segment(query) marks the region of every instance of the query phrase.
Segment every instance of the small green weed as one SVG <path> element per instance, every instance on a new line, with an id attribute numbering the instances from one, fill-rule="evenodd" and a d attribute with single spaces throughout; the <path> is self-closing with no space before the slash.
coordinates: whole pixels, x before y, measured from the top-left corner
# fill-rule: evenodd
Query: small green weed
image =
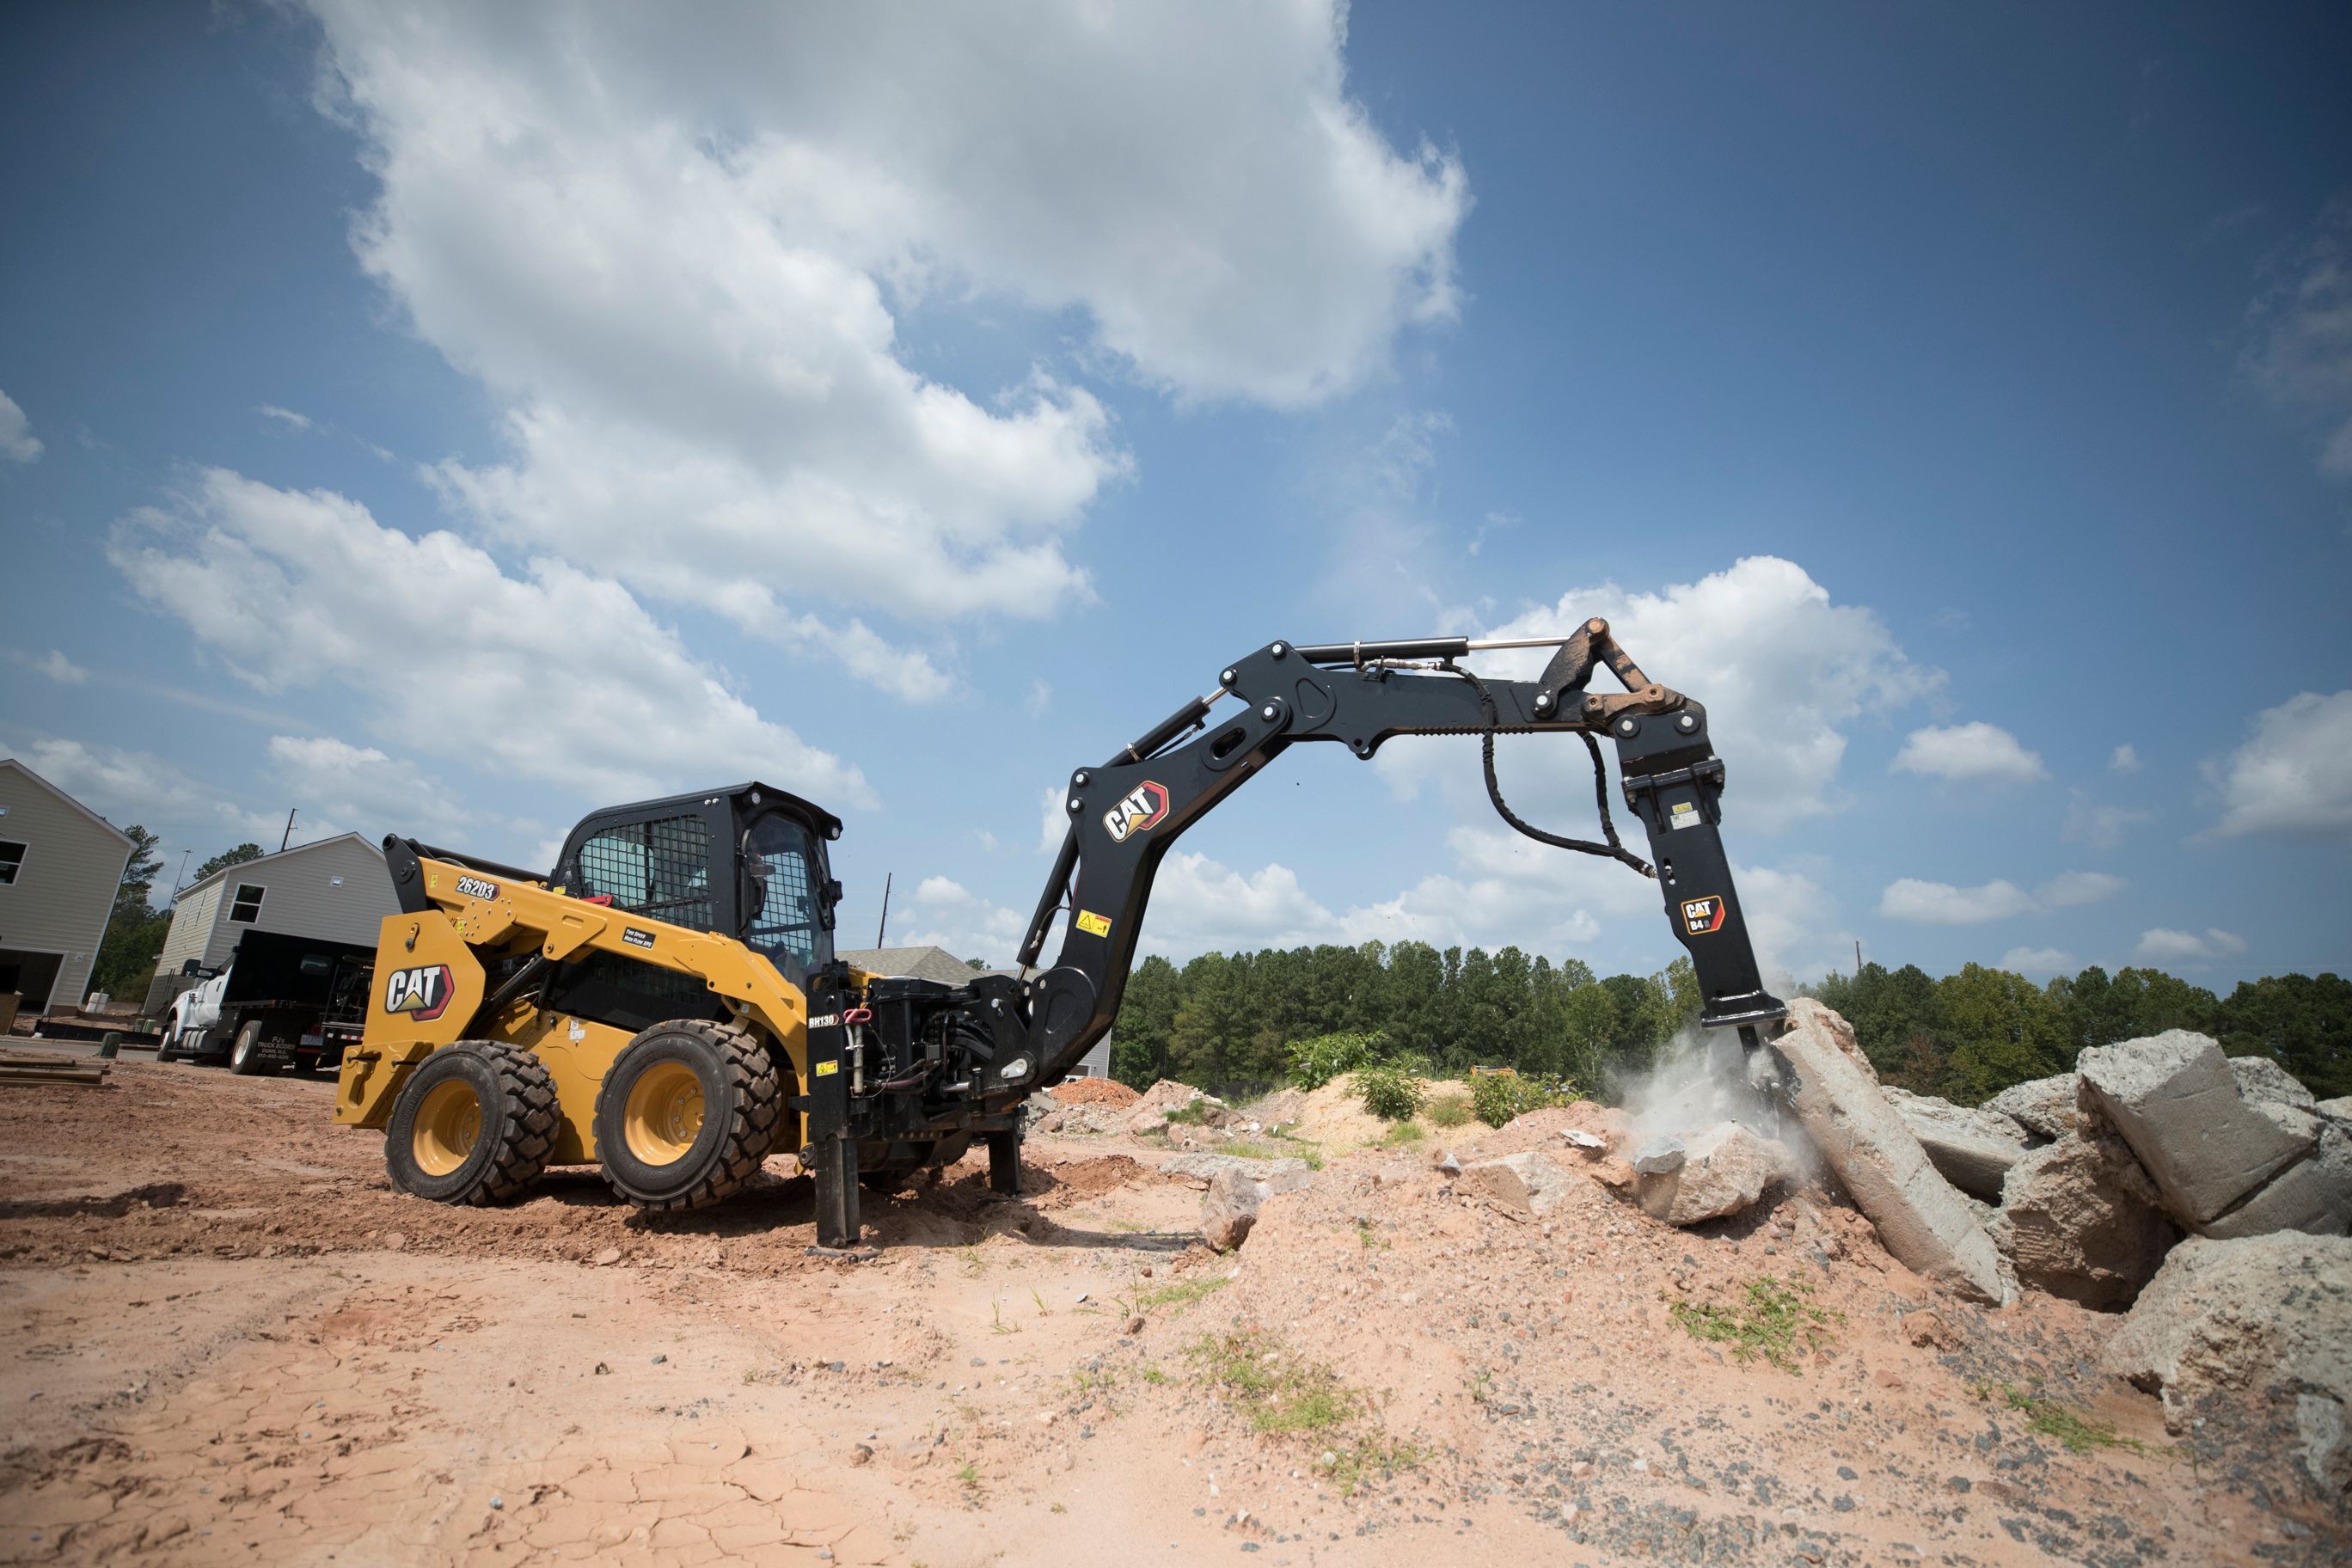
<path id="1" fill-rule="evenodd" d="M 2118 1436 L 2111 1424 L 2091 1420 L 2040 1397 L 2002 1384 L 1998 1390 L 2006 1407 L 2025 1414 L 2029 1429 L 2057 1440 L 2073 1452 L 2084 1455 L 2098 1447 L 2120 1447 L 2135 1454 L 2146 1454 L 2145 1446 L 2137 1440 Z M 1993 1385 L 1979 1383 L 1971 1390 L 1980 1401 L 1990 1401 L 1995 1391 Z"/>
<path id="2" fill-rule="evenodd" d="M 1408 1146 L 1423 1142 L 1426 1137 L 1425 1130 L 1415 1121 L 1402 1121 L 1393 1124 L 1386 1131 L 1380 1141 L 1381 1146 L 1393 1148 Z"/>
<path id="3" fill-rule="evenodd" d="M 1360 1221 L 1356 1228 L 1360 1243 L 1364 1249 L 1391 1249 L 1392 1244 L 1390 1239 L 1380 1236 L 1368 1225 Z"/>
<path id="4" fill-rule="evenodd" d="M 1479 1076 L 1472 1080 L 1472 1106 L 1478 1120 L 1499 1129 L 1519 1116 L 1539 1109 L 1570 1104 L 1579 1097 L 1575 1086 L 1566 1080 L 1552 1083 L 1511 1073 L 1499 1072 Z"/>
<path id="5" fill-rule="evenodd" d="M 1229 1283 L 1229 1277 L 1216 1276 L 1178 1280 L 1139 1296 L 1135 1304 L 1138 1313 L 1165 1306 L 1181 1310 Z"/>
<path id="6" fill-rule="evenodd" d="M 1211 1108 L 1205 1100 L 1195 1100 L 1181 1108 L 1165 1113 L 1165 1121 L 1170 1124 L 1189 1125 L 1202 1125 L 1207 1119 Z"/>
<path id="7" fill-rule="evenodd" d="M 1801 1373 L 1795 1352 L 1827 1342 L 1822 1325 L 1843 1319 L 1842 1314 L 1814 1307 L 1809 1300 L 1812 1288 L 1800 1280 L 1783 1284 L 1769 1275 L 1749 1281 L 1742 1300 L 1730 1306 L 1677 1301 L 1670 1304 L 1670 1315 L 1696 1340 L 1730 1344 L 1736 1359 L 1744 1362 L 1759 1357 L 1784 1370 Z"/>
<path id="8" fill-rule="evenodd" d="M 1422 1445 L 1375 1437 L 1323 1451 L 1317 1467 L 1346 1496 L 1351 1496 L 1369 1479 L 1376 1475 L 1384 1479 L 1393 1476 L 1397 1471 L 1416 1467 L 1427 1457 L 1428 1450 Z"/>
<path id="9" fill-rule="evenodd" d="M 1432 1124 L 1442 1130 L 1450 1130 L 1465 1126 L 1472 1118 L 1473 1113 L 1471 1098 L 1456 1089 L 1431 1096 L 1425 1108 L 1425 1114 Z"/>
<path id="10" fill-rule="evenodd" d="M 1247 1413 L 1255 1430 L 1266 1433 L 1316 1432 L 1339 1426 L 1363 1411 L 1363 1396 L 1346 1387 L 1328 1366 L 1291 1354 L 1278 1338 L 1260 1331 L 1244 1331 L 1198 1339 L 1187 1352 Z"/>

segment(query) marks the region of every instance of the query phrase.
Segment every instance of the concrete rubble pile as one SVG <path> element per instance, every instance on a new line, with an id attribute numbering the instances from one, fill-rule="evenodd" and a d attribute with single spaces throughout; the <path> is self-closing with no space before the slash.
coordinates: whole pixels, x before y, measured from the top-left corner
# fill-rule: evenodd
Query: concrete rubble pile
<path id="1" fill-rule="evenodd" d="M 2103 1352 L 2103 1367 L 2162 1397 L 2167 1430 L 2180 1436 L 2202 1426 L 2207 1439 L 2246 1451 L 2263 1445 L 2264 1426 L 2277 1426 L 2312 1486 L 2339 1500 L 2352 1493 L 2352 1239 L 2290 1232 L 2238 1239 L 2191 1237 L 2174 1249 Z"/>

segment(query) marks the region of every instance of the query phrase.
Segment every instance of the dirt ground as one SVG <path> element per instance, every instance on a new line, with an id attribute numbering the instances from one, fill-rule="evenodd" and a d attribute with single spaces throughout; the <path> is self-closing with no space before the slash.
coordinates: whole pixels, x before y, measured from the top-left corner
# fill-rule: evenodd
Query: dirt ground
<path id="1" fill-rule="evenodd" d="M 866 1204 L 873 1261 L 814 1258 L 808 1188 L 780 1158 L 760 1188 L 709 1214 L 649 1220 L 614 1201 L 591 1172 L 559 1173 L 510 1209 L 446 1211 L 389 1190 L 378 1135 L 331 1127 L 328 1083 L 122 1062 L 106 1088 L 0 1087 L 0 1562 L 476 1563 L 592 1556 L 618 1563 L 759 1562 L 896 1565 L 1418 1563 L 2177 1563 L 2342 1561 L 2347 1540 L 2263 1456 L 2176 1447 L 2150 1399 L 2093 1370 L 2111 1320 L 2040 1296 L 1996 1313 L 1942 1300 L 1882 1253 L 1862 1216 L 1815 1193 L 1688 1233 L 1657 1226 L 1592 1181 L 1541 1224 L 1457 1190 L 1420 1149 L 1334 1154 L 1307 1190 L 1274 1198 L 1242 1251 L 1219 1258 L 1198 1244 L 1198 1189 L 1156 1172 L 1165 1148 L 1127 1136 L 1031 1140 L 1022 1198 L 989 1195 L 975 1161 L 930 1190 Z M 1803 1283 L 1810 1332 L 1780 1366 L 1683 1332 L 1675 1308 L 1734 1304 L 1759 1279 Z M 2051 1414 L 2110 1426 L 2116 1442 L 2074 1452 Z"/>

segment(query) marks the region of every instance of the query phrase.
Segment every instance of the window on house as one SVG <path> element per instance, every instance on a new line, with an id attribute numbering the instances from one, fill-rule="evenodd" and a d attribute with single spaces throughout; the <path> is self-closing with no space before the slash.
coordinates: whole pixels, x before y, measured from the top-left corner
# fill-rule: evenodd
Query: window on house
<path id="1" fill-rule="evenodd" d="M 249 884 L 238 884 L 229 914 L 230 921 L 242 923 L 253 923 L 257 921 L 260 911 L 266 889 L 261 886 Z"/>
<path id="2" fill-rule="evenodd" d="M 0 840 L 0 886 L 15 885 L 28 846 L 21 842 Z"/>

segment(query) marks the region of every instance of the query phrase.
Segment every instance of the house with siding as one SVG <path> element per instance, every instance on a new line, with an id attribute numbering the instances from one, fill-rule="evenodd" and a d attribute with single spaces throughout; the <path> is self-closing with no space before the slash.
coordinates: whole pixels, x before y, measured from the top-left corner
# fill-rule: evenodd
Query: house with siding
<path id="1" fill-rule="evenodd" d="M 133 846 L 130 837 L 14 759 L 0 759 L 0 994 L 16 994 L 21 1012 L 29 1016 L 80 1004 Z"/>
<path id="2" fill-rule="evenodd" d="M 373 946 L 383 921 L 398 908 L 382 849 L 355 833 L 348 833 L 225 868 L 181 890 L 144 1010 L 158 1014 L 203 971 L 217 971 L 227 963 L 245 931 L 257 931 Z"/>

